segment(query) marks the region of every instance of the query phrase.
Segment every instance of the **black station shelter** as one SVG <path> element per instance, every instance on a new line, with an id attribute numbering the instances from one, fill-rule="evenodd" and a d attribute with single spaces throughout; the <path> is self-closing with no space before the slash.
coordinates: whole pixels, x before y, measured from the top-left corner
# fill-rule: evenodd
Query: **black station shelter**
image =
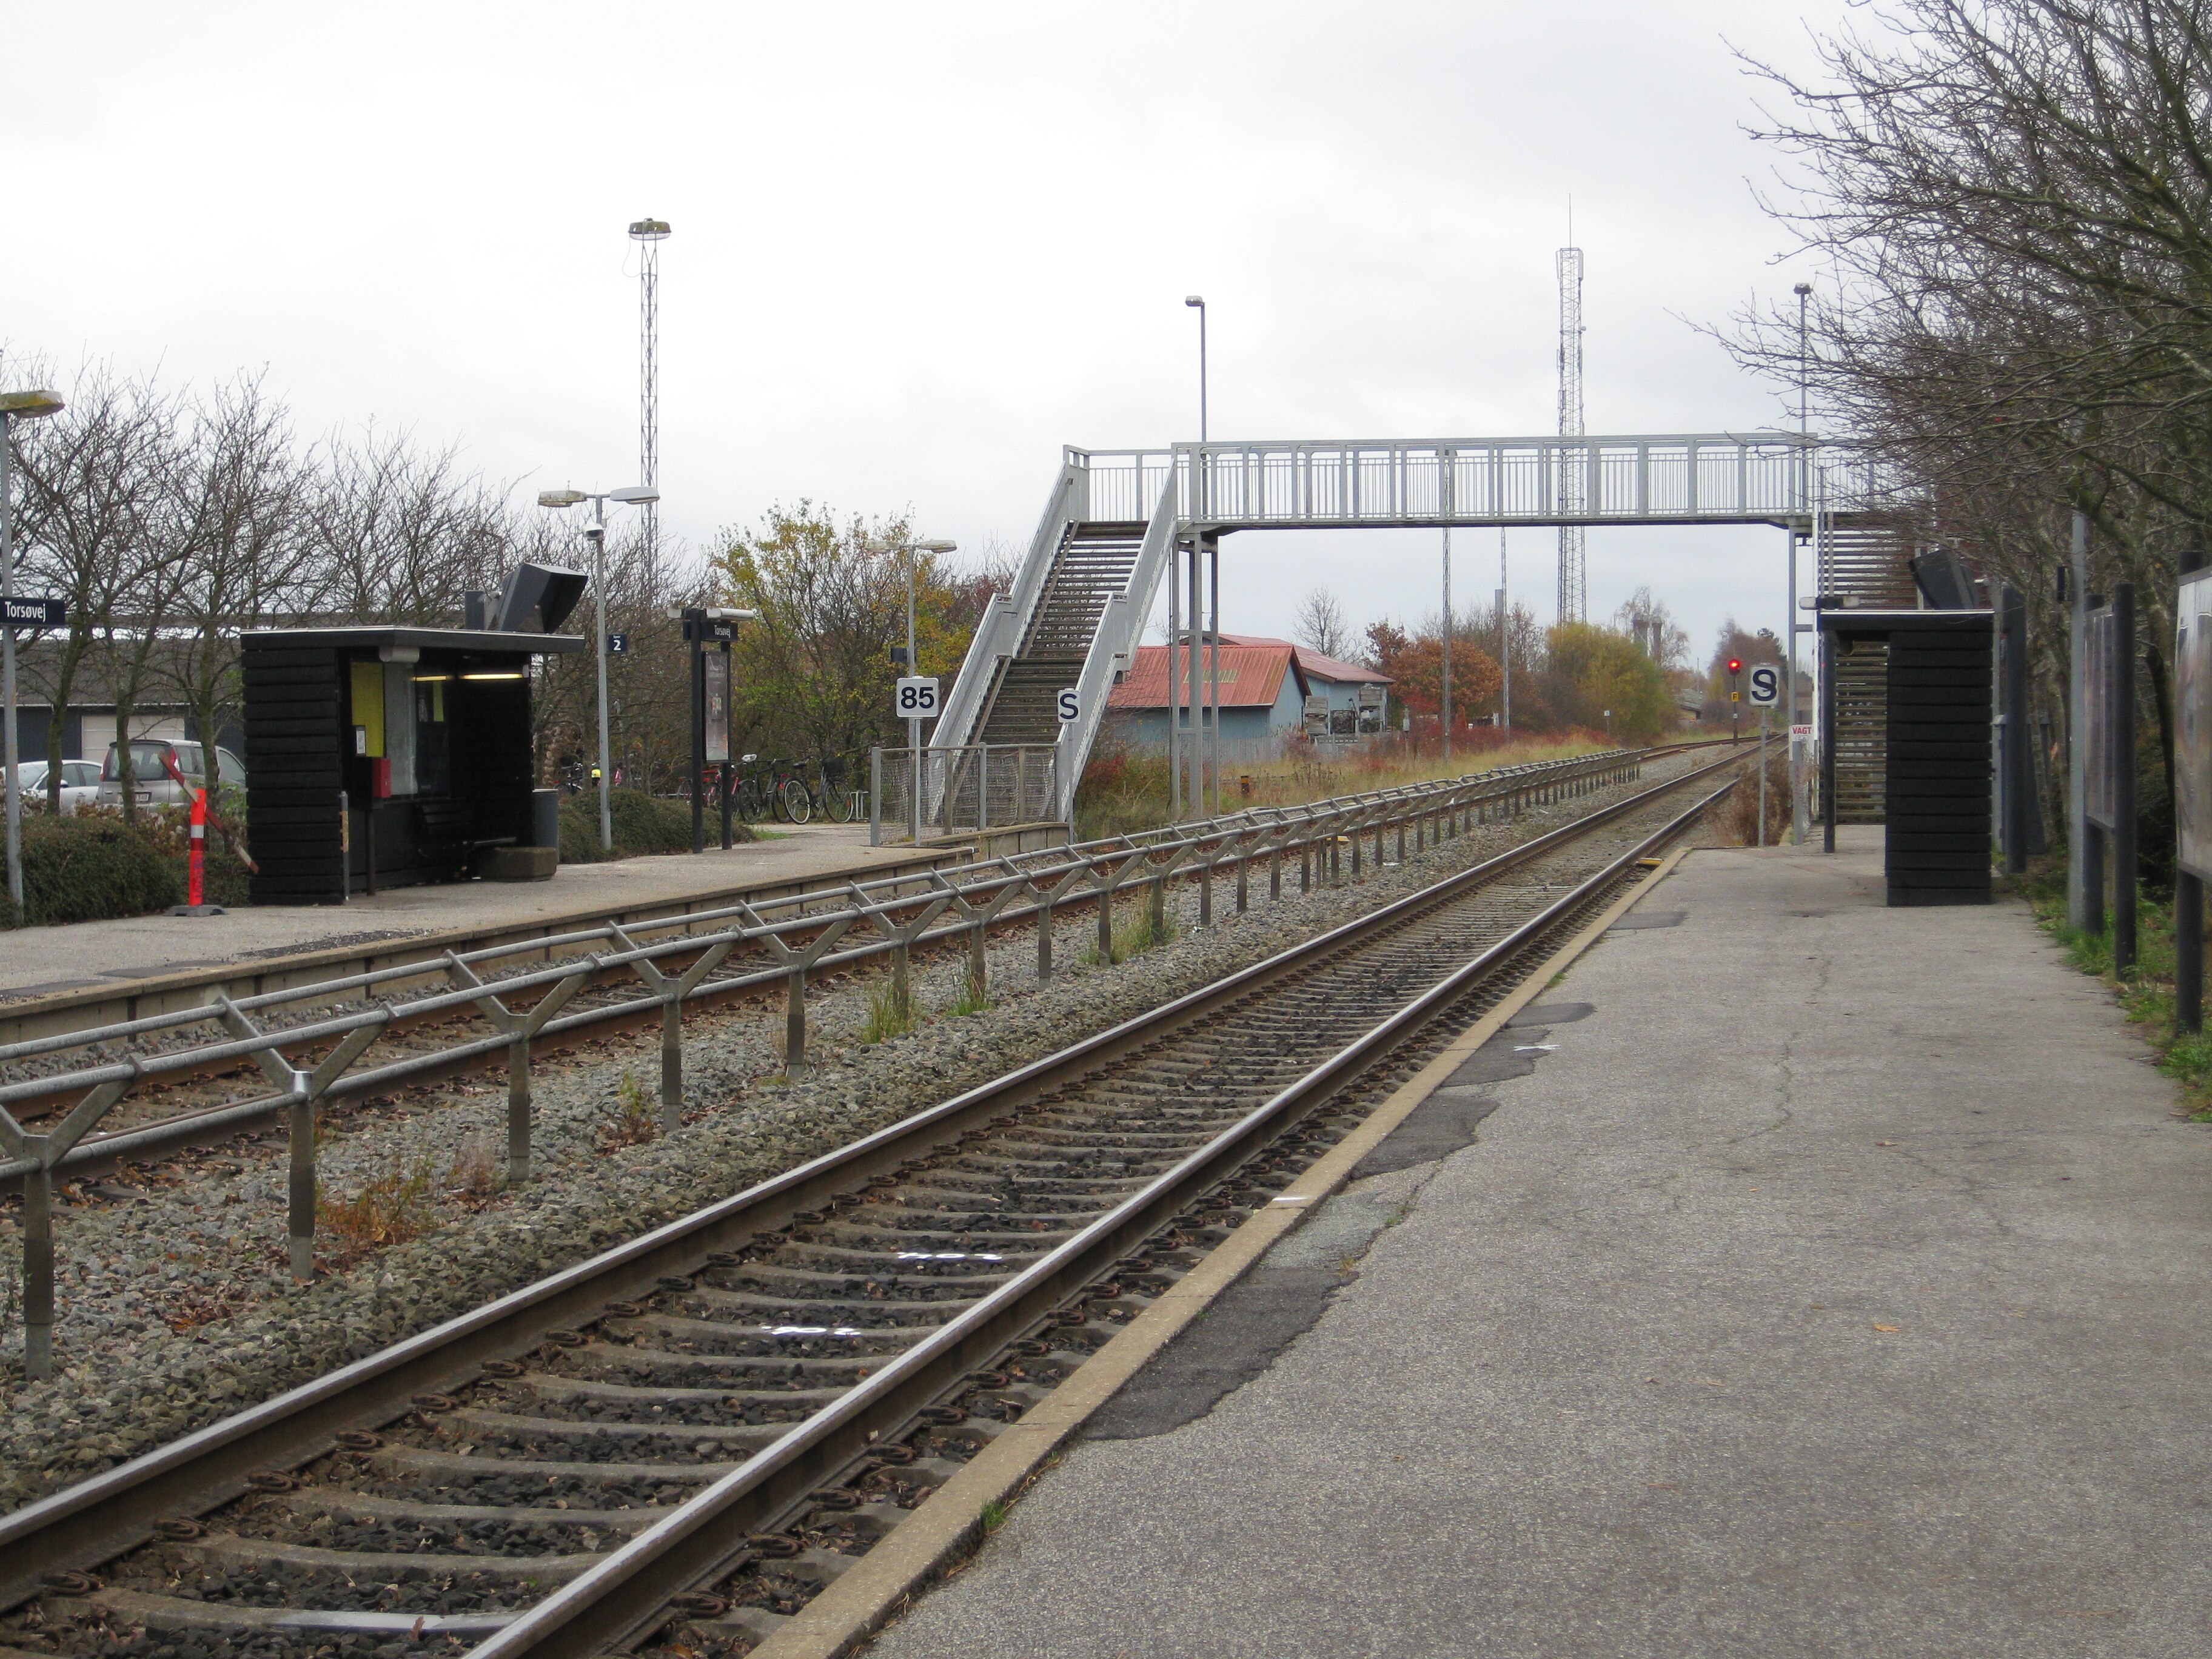
<path id="1" fill-rule="evenodd" d="M 533 656 L 582 652 L 588 641 L 579 636 L 485 629 L 357 626 L 247 632 L 242 638 L 244 719 L 252 898 L 256 904 L 343 903 L 352 891 L 469 878 L 489 848 L 534 847 L 543 833 L 533 825 L 530 666 Z"/>
<path id="2" fill-rule="evenodd" d="M 1990 609 L 1869 610 L 1832 609 L 1820 613 L 1832 665 L 1836 655 L 1886 644 L 1883 788 L 1887 903 L 1893 906 L 1976 904 L 1990 902 L 1993 759 L 1991 737 L 1995 616 Z M 1832 846 L 1836 811 L 1834 673 L 1824 673 L 1822 755 L 1824 814 Z"/>

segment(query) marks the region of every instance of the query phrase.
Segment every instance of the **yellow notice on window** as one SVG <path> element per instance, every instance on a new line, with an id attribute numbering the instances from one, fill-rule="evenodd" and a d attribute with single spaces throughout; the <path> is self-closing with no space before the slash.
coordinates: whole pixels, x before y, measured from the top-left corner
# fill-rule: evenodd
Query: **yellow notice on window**
<path id="1" fill-rule="evenodd" d="M 356 661 L 350 664 L 351 724 L 366 730 L 366 755 L 370 757 L 383 757 L 386 753 L 385 725 L 385 665 L 379 661 Z"/>

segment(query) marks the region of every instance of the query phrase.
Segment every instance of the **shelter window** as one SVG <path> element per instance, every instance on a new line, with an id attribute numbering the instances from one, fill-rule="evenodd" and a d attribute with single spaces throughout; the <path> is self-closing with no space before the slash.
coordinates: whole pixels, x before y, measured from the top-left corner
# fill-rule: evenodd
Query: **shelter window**
<path id="1" fill-rule="evenodd" d="M 414 674 L 412 684 L 416 738 L 415 772 L 417 793 L 428 795 L 449 795 L 452 787 L 450 727 L 447 718 L 449 678 L 445 673 Z"/>

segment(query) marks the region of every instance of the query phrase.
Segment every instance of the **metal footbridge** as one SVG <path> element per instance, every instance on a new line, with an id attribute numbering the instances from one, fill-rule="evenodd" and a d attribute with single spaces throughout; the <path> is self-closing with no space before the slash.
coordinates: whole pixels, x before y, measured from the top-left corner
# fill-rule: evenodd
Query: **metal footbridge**
<path id="1" fill-rule="evenodd" d="M 1246 530 L 1647 525 L 1764 525 L 1808 529 L 1814 514 L 1872 490 L 1871 479 L 1856 483 L 1819 437 L 1764 430 L 1738 434 L 1387 441 L 1209 442 L 1139 451 L 1068 448 L 1012 590 L 988 605 L 930 742 L 934 750 L 1002 744 L 1055 744 L 1059 816 L 1066 817 L 1117 675 L 1129 666 L 1162 580 L 1179 551 L 1211 553 L 1223 534 Z M 1054 708 L 1058 692 L 1076 688 L 1079 717 L 1062 724 Z"/>

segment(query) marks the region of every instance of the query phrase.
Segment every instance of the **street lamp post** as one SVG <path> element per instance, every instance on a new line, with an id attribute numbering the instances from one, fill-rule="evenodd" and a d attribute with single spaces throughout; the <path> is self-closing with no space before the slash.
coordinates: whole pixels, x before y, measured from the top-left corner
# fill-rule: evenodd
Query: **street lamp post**
<path id="1" fill-rule="evenodd" d="M 1184 302 L 1188 307 L 1194 307 L 1199 312 L 1200 341 L 1200 441 L 1202 445 L 1208 440 L 1206 340 L 1206 303 L 1202 296 L 1193 295 L 1187 297 Z"/>
<path id="2" fill-rule="evenodd" d="M 1205 637 L 1200 606 L 1200 567 L 1204 538 L 1194 534 L 1190 540 L 1190 614 L 1188 681 L 1191 702 L 1191 797 L 1194 809 L 1203 814 L 1206 750 L 1206 719 L 1200 683 Z M 1170 751 L 1176 794 L 1180 793 L 1182 757 L 1177 754 L 1177 727 L 1181 719 L 1174 608 L 1176 580 L 1171 572 L 1170 586 Z M 1209 438 L 1206 303 L 1202 295 L 1190 295 L 1183 303 L 1199 313 L 1200 342 L 1200 448 Z M 1204 517 L 1208 498 L 1206 462 L 1202 453 L 1194 458 L 1191 487 L 1193 518 Z M 1218 672 L 1218 590 L 1213 665 Z"/>
<path id="3" fill-rule="evenodd" d="M 1793 844 L 1803 845 L 1808 827 L 1806 811 L 1806 790 L 1802 774 L 1804 757 L 1795 735 L 1799 709 L 1796 646 L 1799 630 L 1797 593 L 1799 549 L 1794 527 L 1788 532 L 1789 556 L 1787 662 L 1789 730 L 1784 738 L 1789 746 Z M 1798 301 L 1800 440 L 1809 438 L 1809 359 L 1808 305 L 1812 285 L 1802 281 L 1794 287 Z M 1801 505 L 1811 509 L 1811 457 L 1809 448 L 1802 441 L 1797 461 L 1805 486 L 1800 491 Z"/>
<path id="4" fill-rule="evenodd" d="M 0 703 L 4 704 L 4 775 L 7 889 L 21 921 L 24 897 L 21 848 L 21 813 L 15 629 L 13 621 L 0 621 Z M 13 422 L 48 416 L 63 410 L 63 400 L 48 390 L 0 393 L 0 599 L 15 599 L 10 474 Z M 58 733 L 50 724 L 47 745 L 49 769 L 58 767 L 58 757 L 55 752 Z"/>
<path id="5" fill-rule="evenodd" d="M 607 636 L 604 545 L 605 503 L 609 501 L 644 507 L 659 501 L 658 490 L 648 486 L 629 486 L 603 492 L 589 492 L 567 489 L 540 493 L 538 505 L 561 510 L 588 501 L 593 508 L 592 520 L 583 532 L 591 544 L 593 567 L 592 579 L 595 597 L 595 638 L 599 793 L 602 852 L 612 853 L 611 788 L 611 779 L 607 675 Z"/>

